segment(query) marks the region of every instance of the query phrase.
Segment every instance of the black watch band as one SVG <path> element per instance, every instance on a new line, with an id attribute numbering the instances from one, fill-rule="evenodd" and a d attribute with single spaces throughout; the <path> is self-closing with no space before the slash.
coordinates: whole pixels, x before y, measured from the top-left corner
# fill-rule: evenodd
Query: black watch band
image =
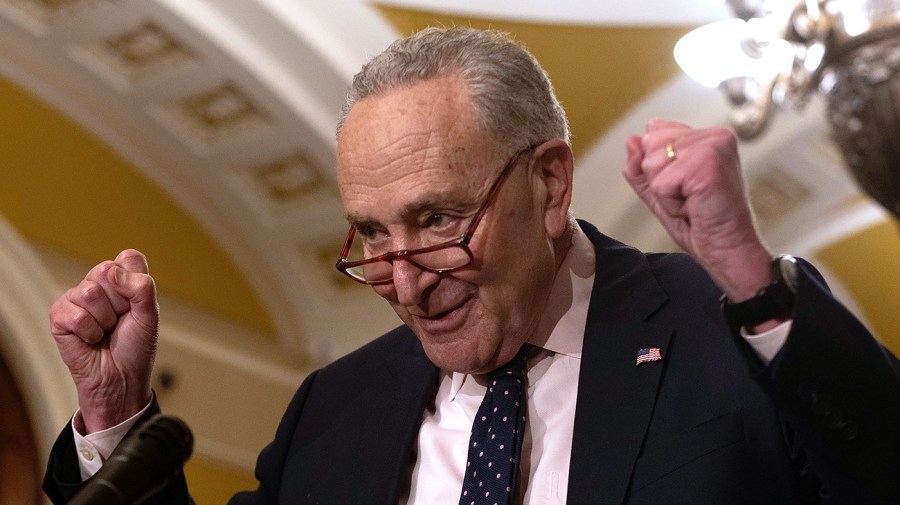
<path id="1" fill-rule="evenodd" d="M 720 299 L 720 307 L 730 327 L 735 328 L 752 328 L 766 321 L 773 320 L 788 320 L 793 313 L 796 291 L 797 267 L 796 259 L 789 255 L 778 255 L 772 262 L 772 283 L 758 291 L 754 297 L 738 303 L 731 303 L 724 294 Z"/>

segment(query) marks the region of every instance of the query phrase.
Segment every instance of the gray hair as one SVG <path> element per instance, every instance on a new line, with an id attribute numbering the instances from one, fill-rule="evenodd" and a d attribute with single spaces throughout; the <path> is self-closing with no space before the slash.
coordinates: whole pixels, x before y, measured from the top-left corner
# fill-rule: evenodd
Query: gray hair
<path id="1" fill-rule="evenodd" d="M 352 107 L 360 100 L 385 93 L 395 88 L 407 86 L 435 78 L 458 75 L 466 82 L 475 111 L 487 133 L 498 143 L 506 146 L 511 151 L 552 139 L 569 140 L 569 130 L 565 112 L 556 97 L 551 82 L 533 55 L 507 34 L 491 30 L 484 31 L 463 27 L 427 28 L 409 37 L 395 41 L 386 50 L 369 61 L 354 78 L 343 105 L 337 129 L 338 136 Z"/>

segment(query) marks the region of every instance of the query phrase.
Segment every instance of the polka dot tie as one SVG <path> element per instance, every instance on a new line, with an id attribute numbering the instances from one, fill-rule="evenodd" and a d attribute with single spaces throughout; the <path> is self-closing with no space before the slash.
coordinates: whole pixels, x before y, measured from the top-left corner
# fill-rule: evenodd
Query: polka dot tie
<path id="1" fill-rule="evenodd" d="M 518 481 L 518 471 L 525 425 L 526 351 L 526 344 L 513 360 L 488 375 L 487 391 L 474 420 L 469 443 L 467 465 L 459 505 L 513 505 Z"/>

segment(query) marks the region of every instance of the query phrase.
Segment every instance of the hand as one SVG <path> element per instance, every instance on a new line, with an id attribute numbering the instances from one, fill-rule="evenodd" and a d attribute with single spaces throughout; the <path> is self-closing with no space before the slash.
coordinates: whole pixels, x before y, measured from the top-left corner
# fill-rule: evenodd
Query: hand
<path id="1" fill-rule="evenodd" d="M 672 238 L 702 266 L 733 303 L 753 297 L 758 290 L 771 282 L 771 253 L 766 249 L 758 235 L 745 191 L 735 137 L 730 130 L 723 128 L 695 129 L 678 122 L 663 120 L 651 120 L 643 137 L 631 136 L 626 143 L 628 158 L 624 172 L 625 178 L 662 224 Z M 675 156 L 671 159 L 666 146 L 672 146 Z"/>
<path id="2" fill-rule="evenodd" d="M 151 399 L 150 376 L 157 347 L 159 313 L 154 280 L 149 274 L 148 264 L 143 254 L 135 250 L 124 250 L 112 261 L 105 261 L 94 267 L 76 287 L 70 289 L 53 304 L 50 311 L 51 330 L 61 356 L 68 367 L 75 383 L 86 434 L 105 429 L 120 423 L 141 410 Z"/>

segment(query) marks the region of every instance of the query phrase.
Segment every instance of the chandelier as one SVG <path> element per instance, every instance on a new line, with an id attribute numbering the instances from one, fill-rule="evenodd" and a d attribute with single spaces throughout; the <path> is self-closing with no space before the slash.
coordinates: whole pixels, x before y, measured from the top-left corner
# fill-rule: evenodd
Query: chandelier
<path id="1" fill-rule="evenodd" d="M 740 138 L 753 138 L 765 130 L 777 108 L 803 108 L 813 93 L 820 92 L 827 97 L 827 113 L 833 137 L 854 177 L 862 188 L 896 217 L 900 218 L 900 0 L 727 0 L 737 18 L 710 23 L 689 33 L 675 45 L 675 59 L 686 73 L 703 84 L 722 89 L 732 107 L 731 122 Z"/>

